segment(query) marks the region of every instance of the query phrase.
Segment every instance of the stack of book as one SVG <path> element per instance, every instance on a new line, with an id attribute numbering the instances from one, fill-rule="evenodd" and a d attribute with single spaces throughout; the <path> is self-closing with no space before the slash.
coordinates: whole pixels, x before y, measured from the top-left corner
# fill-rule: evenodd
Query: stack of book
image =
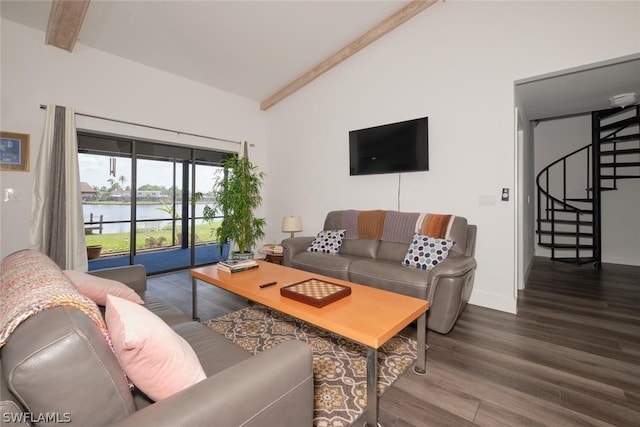
<path id="1" fill-rule="evenodd" d="M 219 270 L 231 273 L 233 273 L 252 269 L 258 267 L 259 265 L 254 259 L 240 260 L 233 260 L 231 259 L 218 262 L 217 267 Z"/>
<path id="2" fill-rule="evenodd" d="M 261 247 L 260 252 L 267 255 L 271 254 L 272 255 L 282 255 L 284 251 L 282 245 L 272 244 L 266 244 Z"/>

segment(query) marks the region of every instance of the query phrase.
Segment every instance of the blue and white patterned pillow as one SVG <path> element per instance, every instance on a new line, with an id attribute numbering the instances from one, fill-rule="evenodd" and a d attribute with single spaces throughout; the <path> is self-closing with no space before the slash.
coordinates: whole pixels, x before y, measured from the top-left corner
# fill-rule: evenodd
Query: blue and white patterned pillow
<path id="1" fill-rule="evenodd" d="M 334 254 L 338 253 L 342 244 L 345 234 L 345 229 L 341 230 L 324 230 L 319 233 L 306 251 L 313 252 L 317 252 L 330 254 Z"/>
<path id="2" fill-rule="evenodd" d="M 405 257 L 402 263 L 406 266 L 410 266 L 424 270 L 430 270 L 447 258 L 451 249 L 455 245 L 455 241 L 431 237 L 416 233 Z"/>

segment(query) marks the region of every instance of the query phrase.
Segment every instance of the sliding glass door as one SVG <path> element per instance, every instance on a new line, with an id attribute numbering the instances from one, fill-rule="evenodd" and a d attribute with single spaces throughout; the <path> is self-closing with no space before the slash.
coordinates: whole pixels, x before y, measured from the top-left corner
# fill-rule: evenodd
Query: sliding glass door
<path id="1" fill-rule="evenodd" d="M 222 171 L 221 162 L 232 154 L 222 152 L 100 135 L 78 133 L 80 172 L 83 189 L 83 201 L 87 246 L 101 246 L 100 256 L 89 261 L 90 270 L 120 265 L 143 264 L 150 274 L 210 263 L 226 257 L 229 248 L 219 248 L 215 238 L 215 223 L 203 223 L 202 214 L 205 205 L 211 199 L 214 177 Z"/>

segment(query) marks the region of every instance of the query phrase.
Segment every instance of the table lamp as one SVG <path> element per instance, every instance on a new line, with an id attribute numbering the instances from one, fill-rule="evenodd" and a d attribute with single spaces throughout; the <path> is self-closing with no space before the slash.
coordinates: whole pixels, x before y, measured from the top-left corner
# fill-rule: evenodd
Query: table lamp
<path id="1" fill-rule="evenodd" d="M 300 216 L 288 216 L 283 218 L 282 227 L 282 232 L 291 232 L 291 238 L 295 237 L 294 236 L 294 232 L 298 232 L 302 231 L 302 224 Z"/>

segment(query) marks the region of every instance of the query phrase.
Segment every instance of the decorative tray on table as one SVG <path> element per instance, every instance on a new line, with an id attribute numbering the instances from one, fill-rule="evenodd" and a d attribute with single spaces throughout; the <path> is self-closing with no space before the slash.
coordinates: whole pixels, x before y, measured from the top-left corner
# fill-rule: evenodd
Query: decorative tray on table
<path id="1" fill-rule="evenodd" d="M 338 300 L 351 294 L 351 288 L 347 286 L 337 284 L 314 278 L 312 278 L 290 285 L 285 286 L 280 289 L 280 295 L 317 307 L 322 307 Z"/>

